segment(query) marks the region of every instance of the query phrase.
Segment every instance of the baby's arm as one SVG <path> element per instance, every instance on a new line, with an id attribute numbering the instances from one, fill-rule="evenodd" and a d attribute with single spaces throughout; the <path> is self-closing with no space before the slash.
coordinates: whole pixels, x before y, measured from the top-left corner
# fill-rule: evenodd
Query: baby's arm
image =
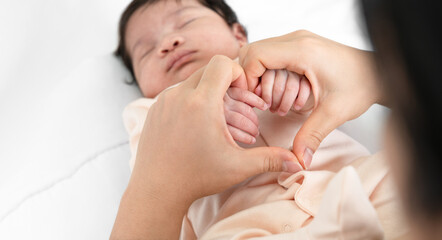
<path id="1" fill-rule="evenodd" d="M 255 92 L 256 94 L 261 96 L 270 107 L 270 112 L 276 112 L 282 116 L 286 115 L 291 108 L 297 111 L 311 109 L 313 106 L 312 100 L 308 102 L 310 95 L 311 87 L 309 82 L 305 76 L 299 76 L 298 74 L 285 70 L 267 70 L 261 78 L 261 82 L 258 86 Z"/>
<path id="2" fill-rule="evenodd" d="M 252 92 L 236 87 L 230 87 L 224 97 L 224 108 L 225 116 L 229 132 L 230 132 L 234 140 L 248 144 L 253 144 L 256 142 L 256 138 L 259 134 L 258 125 L 258 118 L 252 107 L 255 107 L 262 110 L 266 110 L 267 106 L 263 99 L 262 99 Z"/>

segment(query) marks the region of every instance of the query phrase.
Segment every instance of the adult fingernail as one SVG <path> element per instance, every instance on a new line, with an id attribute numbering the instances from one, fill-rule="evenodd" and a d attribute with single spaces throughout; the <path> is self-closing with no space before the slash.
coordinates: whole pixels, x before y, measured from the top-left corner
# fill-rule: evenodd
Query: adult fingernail
<path id="1" fill-rule="evenodd" d="M 304 165 L 307 170 L 311 165 L 312 160 L 313 152 L 311 149 L 307 148 L 306 149 L 303 156 Z"/>
<path id="2" fill-rule="evenodd" d="M 282 167 L 284 172 L 287 172 L 294 173 L 298 172 L 302 170 L 302 167 L 298 164 L 292 161 L 284 161 Z"/>

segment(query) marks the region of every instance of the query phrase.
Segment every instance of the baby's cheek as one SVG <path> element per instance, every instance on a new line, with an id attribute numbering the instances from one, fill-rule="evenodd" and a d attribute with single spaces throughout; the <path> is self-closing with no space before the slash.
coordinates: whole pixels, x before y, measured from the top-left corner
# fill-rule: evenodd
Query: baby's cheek
<path id="1" fill-rule="evenodd" d="M 142 67 L 138 72 L 136 68 L 135 73 L 137 80 L 138 85 L 144 97 L 153 98 L 157 96 L 163 90 L 169 86 L 165 85 L 167 82 L 166 76 L 157 71 L 158 67 L 147 63 L 142 66 Z"/>

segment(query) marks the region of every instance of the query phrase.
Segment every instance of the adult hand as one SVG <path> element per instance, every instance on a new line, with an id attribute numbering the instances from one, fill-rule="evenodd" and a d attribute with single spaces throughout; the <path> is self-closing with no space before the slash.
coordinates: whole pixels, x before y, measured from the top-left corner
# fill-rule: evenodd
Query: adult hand
<path id="1" fill-rule="evenodd" d="M 227 57 L 215 56 L 206 67 L 196 72 L 179 86 L 160 94 L 158 100 L 151 108 L 147 116 L 139 144 L 136 163 L 127 189 L 121 201 L 119 212 L 113 229 L 112 238 L 137 239 L 178 239 L 182 219 L 191 203 L 196 199 L 222 191 L 254 175 L 264 172 L 289 170 L 296 160 L 292 152 L 279 148 L 257 148 L 245 150 L 239 147 L 234 141 L 228 130 L 224 114 L 223 97 L 233 80 L 238 87 L 238 81 L 246 82 L 242 68 Z"/>
<path id="2" fill-rule="evenodd" d="M 310 165 L 313 154 L 319 146 L 322 140 L 333 130 L 345 122 L 361 115 L 373 104 L 380 101 L 380 89 L 375 80 L 375 70 L 372 53 L 349 47 L 306 31 L 302 30 L 282 36 L 259 41 L 245 46 L 241 49 L 239 62 L 243 67 L 247 77 L 249 90 L 253 92 L 259 83 L 259 79 L 267 69 L 286 69 L 306 77 L 310 82 L 314 98 L 314 109 L 295 137 L 293 145 L 293 150 L 299 161 L 303 163 L 307 169 Z"/>

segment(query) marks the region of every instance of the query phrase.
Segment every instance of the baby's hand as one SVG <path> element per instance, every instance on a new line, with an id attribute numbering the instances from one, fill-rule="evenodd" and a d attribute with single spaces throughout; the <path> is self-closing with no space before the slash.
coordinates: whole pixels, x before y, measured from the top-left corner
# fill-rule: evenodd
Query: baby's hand
<path id="1" fill-rule="evenodd" d="M 256 94 L 262 96 L 263 100 L 270 106 L 270 112 L 276 112 L 281 116 L 285 116 L 291 108 L 297 111 L 303 109 L 310 95 L 311 87 L 309 82 L 303 75 L 301 78 L 298 74 L 285 70 L 266 70 L 266 72 L 262 75 L 260 84 L 258 86 L 255 91 Z"/>
<path id="2" fill-rule="evenodd" d="M 225 116 L 229 132 L 230 132 L 234 140 L 248 144 L 253 144 L 256 142 L 256 138 L 259 134 L 258 125 L 258 118 L 252 107 L 256 107 L 262 110 L 266 110 L 268 108 L 264 100 L 259 97 L 255 94 L 247 90 L 235 87 L 230 87 L 224 97 L 224 108 Z"/>

